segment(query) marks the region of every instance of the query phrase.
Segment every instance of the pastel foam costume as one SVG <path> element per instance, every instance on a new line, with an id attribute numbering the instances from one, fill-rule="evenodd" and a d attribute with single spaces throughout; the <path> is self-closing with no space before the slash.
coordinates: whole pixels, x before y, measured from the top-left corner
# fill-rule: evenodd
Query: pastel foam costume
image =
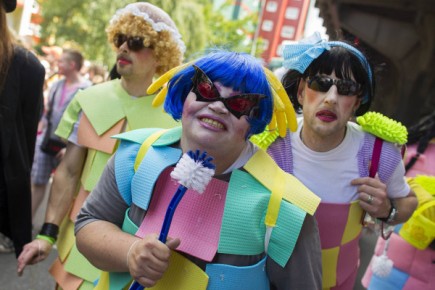
<path id="1" fill-rule="evenodd" d="M 362 226 L 360 222 L 362 215 L 362 211 L 357 202 L 347 203 L 332 203 L 322 202 L 316 215 L 319 225 L 319 230 L 321 235 L 323 266 L 323 288 L 338 287 L 345 289 L 352 289 L 359 259 L 358 241 Z M 364 139 L 357 155 L 359 176 L 369 176 L 368 164 L 371 160 L 372 167 L 378 166 L 377 172 L 382 180 L 388 180 L 400 160 L 400 156 L 392 144 L 383 142 L 379 136 L 389 141 L 402 144 L 406 142 L 406 127 L 375 112 L 369 112 L 357 118 L 358 122 L 362 125 L 363 129 L 376 135 L 365 134 Z M 269 148 L 268 152 L 285 171 L 293 173 L 293 151 L 290 137 L 279 139 L 269 147 L 272 142 L 277 138 L 277 134 L 266 132 L 252 139 L 255 143 L 259 143 L 264 148 Z M 376 162 L 373 157 L 376 152 L 381 153 L 381 159 Z M 371 176 L 375 174 L 370 172 Z"/>
<path id="2" fill-rule="evenodd" d="M 280 170 L 264 150 L 258 150 L 242 169 L 233 170 L 229 183 L 213 178 L 202 195 L 198 195 L 188 190 L 178 206 L 171 224 L 169 235 L 179 237 L 183 242 L 177 250 L 207 263 L 204 271 L 182 255 L 173 252 L 168 270 L 160 281 L 152 289 L 176 289 L 180 290 L 195 289 L 240 289 L 241 285 L 246 289 L 269 289 L 269 284 L 265 269 L 267 256 L 271 258 L 283 268 L 291 256 L 306 214 L 313 214 L 321 200 L 293 177 Z M 123 230 L 141 237 L 147 234 L 160 231 L 166 209 L 170 200 L 178 185 L 170 181 L 169 174 L 172 170 L 172 166 L 177 163 L 182 153 L 180 149 L 168 146 L 179 141 L 181 134 L 181 127 L 168 130 L 146 129 L 132 131 L 118 136 L 122 140 L 115 156 L 115 175 L 117 187 L 124 201 L 129 207 L 125 215 Z M 257 255 L 265 252 L 267 248 L 267 255 L 257 263 L 251 266 L 239 267 L 222 264 L 210 263 L 217 254 L 248 255 Z M 103 273 L 95 289 L 123 289 L 132 280 L 128 273 Z M 147 212 L 139 228 L 128 216 L 132 205 Z M 267 221 L 276 226 L 268 234 L 266 228 Z"/>
<path id="3" fill-rule="evenodd" d="M 435 163 L 430 161 L 435 159 L 435 146 L 432 142 L 424 153 L 420 157 L 408 173 L 412 177 L 408 179 L 408 182 L 417 196 L 419 204 L 415 212 L 406 223 L 396 226 L 393 234 L 391 235 L 386 253 L 387 257 L 393 262 L 393 268 L 389 275 L 382 277 L 372 273 L 372 266 L 374 259 L 382 254 L 385 249 L 385 240 L 378 239 L 375 249 L 375 254 L 364 275 L 361 283 L 368 289 L 418 289 L 427 290 L 432 289 L 435 284 L 435 252 L 434 248 L 435 214 Z M 407 160 L 416 153 L 416 145 L 410 145 L 406 154 Z M 422 175 L 423 174 L 430 174 L 430 176 Z"/>
<path id="4" fill-rule="evenodd" d="M 341 203 L 330 203 L 322 202 L 316 214 L 322 246 L 323 289 L 352 289 L 358 268 L 359 253 L 358 242 L 362 227 L 360 222 L 363 212 L 357 201 Z M 317 59 L 321 54 L 333 47 L 342 47 L 352 54 L 357 58 L 367 74 L 367 88 L 362 97 L 362 104 L 370 103 L 370 95 L 373 95 L 372 74 L 370 66 L 362 53 L 350 45 L 337 41 L 323 41 L 319 33 L 315 33 L 314 35 L 295 44 L 285 46 L 283 52 L 285 68 L 297 71 L 301 74 L 304 74 L 313 61 Z M 293 153 L 291 135 L 277 140 L 269 147 L 268 152 L 283 170 L 293 174 Z M 369 176 L 368 166 L 373 150 L 376 138 L 370 134 L 366 134 L 358 153 L 354 158 L 358 158 L 358 171 L 360 176 Z M 396 166 L 400 161 L 400 156 L 396 156 L 392 144 L 388 145 L 382 151 L 379 173 L 381 180 L 387 180 L 392 174 Z M 264 136 L 257 136 L 252 140 L 261 147 L 266 148 L 278 135 L 273 132 Z"/>
<path id="5" fill-rule="evenodd" d="M 318 222 L 322 249 L 323 289 L 336 287 L 337 286 L 343 287 L 343 289 L 352 289 L 358 268 L 359 260 L 359 250 L 358 241 L 362 230 L 361 219 L 363 212 L 357 201 L 347 203 L 330 203 L 322 202 L 319 207 L 315 216 Z M 293 174 L 293 161 L 291 135 L 289 135 L 284 138 L 277 139 L 268 149 L 268 152 L 281 168 L 285 171 Z M 388 180 L 401 159 L 400 155 L 391 143 L 384 143 L 380 160 L 378 173 L 381 180 Z M 368 164 L 371 160 L 375 138 L 373 135 L 366 133 L 357 156 L 359 166 L 358 170 L 361 177 L 365 177 L 369 176 Z"/>
<path id="6" fill-rule="evenodd" d="M 118 141 L 110 136 L 129 130 L 146 127 L 163 127 L 170 128 L 178 124 L 160 108 L 156 109 L 151 106 L 154 95 L 137 98 L 133 98 L 122 88 L 120 80 L 117 79 L 94 86 L 77 94 L 68 107 L 55 133 L 64 139 L 68 139 L 75 125 L 78 121 L 78 145 L 86 147 L 88 151 L 81 177 L 80 183 L 77 187 L 78 192 L 70 211 L 64 220 L 61 226 L 59 238 L 57 242 L 58 258 L 54 263 L 50 270 L 56 281 L 63 289 L 91 289 L 93 284 L 101 272 L 91 265 L 77 250 L 73 228 L 77 213 L 100 177 L 105 165 L 118 146 Z"/>

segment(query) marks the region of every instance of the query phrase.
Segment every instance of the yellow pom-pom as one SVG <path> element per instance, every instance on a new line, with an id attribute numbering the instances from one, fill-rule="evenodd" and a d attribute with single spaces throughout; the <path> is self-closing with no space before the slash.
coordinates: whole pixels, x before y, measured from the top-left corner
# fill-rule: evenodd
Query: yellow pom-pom
<path id="1" fill-rule="evenodd" d="M 364 131 L 368 132 L 380 138 L 389 142 L 396 143 L 400 145 L 406 144 L 407 138 L 408 133 L 406 127 L 401 124 L 401 123 L 391 119 L 377 112 L 368 112 L 362 116 L 357 117 L 357 121 Z"/>

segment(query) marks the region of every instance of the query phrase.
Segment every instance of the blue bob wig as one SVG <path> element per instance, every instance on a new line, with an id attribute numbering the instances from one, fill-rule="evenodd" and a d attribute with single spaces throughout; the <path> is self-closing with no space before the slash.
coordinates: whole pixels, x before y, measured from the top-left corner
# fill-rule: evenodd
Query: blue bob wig
<path id="1" fill-rule="evenodd" d="M 247 119 L 250 125 L 250 129 L 247 137 L 263 132 L 267 124 L 271 121 L 273 109 L 273 99 L 271 89 L 260 61 L 248 54 L 219 50 L 210 53 L 199 59 L 193 63 L 206 73 L 212 82 L 219 82 L 223 85 L 241 93 L 255 93 L 267 96 L 259 101 L 259 111 L 257 116 Z M 193 85 L 192 81 L 195 71 L 191 65 L 178 72 L 168 83 L 168 91 L 164 105 L 165 111 L 172 115 L 175 120 L 180 120 L 182 116 L 183 105 Z"/>

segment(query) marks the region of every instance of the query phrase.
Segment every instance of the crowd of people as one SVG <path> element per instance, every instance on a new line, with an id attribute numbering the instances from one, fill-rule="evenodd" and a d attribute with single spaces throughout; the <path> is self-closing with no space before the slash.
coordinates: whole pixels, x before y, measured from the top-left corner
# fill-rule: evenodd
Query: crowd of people
<path id="1" fill-rule="evenodd" d="M 57 257 L 49 271 L 60 289 L 209 289 L 355 289 L 358 271 L 366 271 L 362 284 L 369 289 L 429 289 L 433 287 L 435 206 L 433 162 L 429 162 L 434 142 L 434 114 L 409 129 L 407 159 L 403 157 L 406 133 L 391 132 L 387 117 L 373 118 L 369 111 L 375 96 L 375 70 L 361 49 L 346 41 L 325 41 L 317 34 L 299 42 L 285 45 L 283 50 L 284 64 L 280 77 L 264 67 L 261 61 L 248 54 L 216 48 L 189 62 L 184 61 L 185 45 L 176 25 L 167 12 L 147 2 L 132 3 L 116 11 L 106 29 L 108 43 L 116 54 L 116 63 L 109 73 L 97 64 L 84 68 L 85 59 L 78 50 L 44 47 L 46 58 L 42 62 L 32 53 L 18 45 L 8 31 L 5 18 L 16 6 L 16 0 L 0 0 L 0 251 L 14 251 L 17 258 L 17 273 L 21 276 L 27 267 L 45 260 L 56 245 Z M 372 220 L 380 231 L 375 253 L 360 253 L 359 242 L 366 219 Z M 32 229 L 32 220 L 46 191 L 49 195 L 44 222 L 40 229 Z M 415 226 L 423 218 L 427 222 L 425 246 L 416 246 Z M 377 259 L 386 254 L 394 263 L 391 271 L 378 272 Z M 359 255 L 374 255 L 368 269 L 359 269 Z M 411 266 L 396 254 L 408 250 L 415 261 Z"/>

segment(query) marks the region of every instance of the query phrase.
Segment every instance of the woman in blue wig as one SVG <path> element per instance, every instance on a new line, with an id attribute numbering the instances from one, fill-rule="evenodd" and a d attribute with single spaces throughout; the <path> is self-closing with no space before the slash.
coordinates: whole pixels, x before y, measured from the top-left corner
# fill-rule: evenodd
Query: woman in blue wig
<path id="1" fill-rule="evenodd" d="M 158 289 L 321 289 L 321 263 L 320 244 L 316 222 L 313 216 L 320 200 L 294 177 L 281 170 L 265 152 L 249 141 L 251 135 L 262 132 L 279 110 L 273 102 L 276 96 L 281 84 L 250 55 L 218 50 L 169 72 L 149 87 L 149 92 L 169 81 L 161 92 L 167 93 L 164 108 L 175 120 L 181 120 L 182 127 L 168 130 L 154 129 L 137 130 L 117 136 L 121 141 L 118 151 L 108 163 L 100 180 L 77 217 L 75 229 L 78 248 L 92 264 L 105 271 L 98 280 L 97 289 L 117 284 L 121 289 L 135 279 L 135 284 Z M 215 171 L 203 194 L 197 195 L 194 182 L 179 202 L 171 223 L 167 228 L 165 213 L 174 211 L 171 199 L 179 184 L 173 180 L 183 153 L 196 152 L 205 152 L 212 157 Z M 154 102 L 163 101 L 160 93 Z M 164 244 L 166 233 L 170 238 Z"/>
<path id="2" fill-rule="evenodd" d="M 365 212 L 377 220 L 377 225 L 386 228 L 388 224 L 401 223 L 409 218 L 416 206 L 416 197 L 403 178 L 405 172 L 400 150 L 392 143 L 404 143 L 399 134 L 388 134 L 388 128 L 380 128 L 385 120 L 381 116 L 368 114 L 357 119 L 359 124 L 368 123 L 372 134 L 365 132 L 365 126 L 360 126 L 350 121 L 356 116 L 360 116 L 367 112 L 374 97 L 374 78 L 371 67 L 366 58 L 358 49 L 347 43 L 339 41 L 323 41 L 317 34 L 310 38 L 284 47 L 284 66 L 289 70 L 283 77 L 282 82 L 295 108 L 304 114 L 298 121 L 298 130 L 294 133 L 277 139 L 267 150 L 281 168 L 297 177 L 311 190 L 323 200 L 316 214 L 322 246 L 323 289 L 353 289 L 359 263 L 359 253 L 358 242 L 362 227 L 361 220 Z"/>

